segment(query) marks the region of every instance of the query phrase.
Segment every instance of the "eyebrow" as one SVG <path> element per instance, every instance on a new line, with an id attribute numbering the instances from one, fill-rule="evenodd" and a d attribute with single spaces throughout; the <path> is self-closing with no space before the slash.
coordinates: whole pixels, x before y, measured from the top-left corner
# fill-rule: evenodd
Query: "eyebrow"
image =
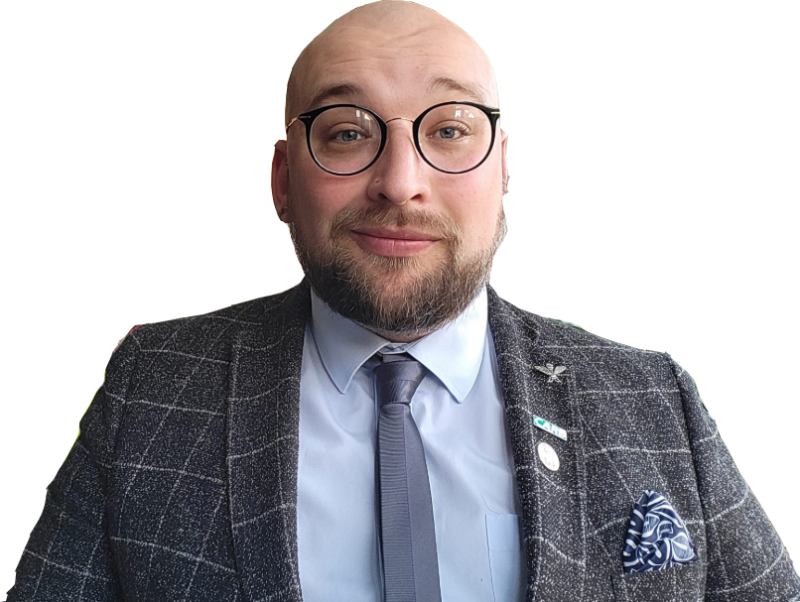
<path id="1" fill-rule="evenodd" d="M 345 82 L 324 87 L 315 95 L 309 104 L 309 110 L 322 105 L 326 101 L 333 97 L 352 96 L 363 95 L 363 88 L 357 84 L 353 83 Z"/>
<path id="2" fill-rule="evenodd" d="M 486 89 L 479 85 L 476 88 L 469 84 L 444 76 L 433 78 L 428 87 L 428 92 L 431 93 L 439 91 L 452 91 L 461 93 L 467 96 L 466 100 L 473 100 L 482 104 L 486 104 L 490 95 Z"/>
<path id="3" fill-rule="evenodd" d="M 427 90 L 428 94 L 443 91 L 457 92 L 467 96 L 464 100 L 472 100 L 486 105 L 489 95 L 487 90 L 478 84 L 476 88 L 471 85 L 446 76 L 440 76 L 431 80 Z M 324 87 L 315 94 L 308 106 L 309 110 L 321 106 L 332 98 L 341 97 L 364 96 L 364 90 L 360 85 L 350 82 L 342 82 Z"/>

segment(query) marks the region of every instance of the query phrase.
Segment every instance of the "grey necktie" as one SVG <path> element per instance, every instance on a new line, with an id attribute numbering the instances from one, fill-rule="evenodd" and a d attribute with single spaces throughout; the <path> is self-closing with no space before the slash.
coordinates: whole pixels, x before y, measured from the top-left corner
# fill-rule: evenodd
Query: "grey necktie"
<path id="1" fill-rule="evenodd" d="M 382 363 L 375 368 L 377 400 L 380 406 L 377 461 L 379 482 L 381 529 L 381 543 L 384 571 L 385 602 L 440 602 L 441 598 L 432 503 L 427 469 L 421 437 L 412 416 L 409 404 L 425 373 L 425 367 L 406 354 L 382 355 Z"/>

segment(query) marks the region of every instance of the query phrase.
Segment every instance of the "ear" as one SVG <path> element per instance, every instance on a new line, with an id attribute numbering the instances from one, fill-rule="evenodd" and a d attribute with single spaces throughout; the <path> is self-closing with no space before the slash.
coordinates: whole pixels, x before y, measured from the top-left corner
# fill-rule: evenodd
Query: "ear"
<path id="1" fill-rule="evenodd" d="M 505 195 L 508 191 L 507 185 L 509 176 L 508 177 L 507 154 L 507 148 L 508 134 L 502 129 L 500 130 L 501 136 L 501 150 L 502 172 L 503 195 Z"/>
<path id="2" fill-rule="evenodd" d="M 288 201 L 289 191 L 288 156 L 287 140 L 281 140 L 275 143 L 275 150 L 272 164 L 271 179 L 271 185 L 274 205 L 277 213 L 280 220 L 286 223 L 293 221 Z"/>

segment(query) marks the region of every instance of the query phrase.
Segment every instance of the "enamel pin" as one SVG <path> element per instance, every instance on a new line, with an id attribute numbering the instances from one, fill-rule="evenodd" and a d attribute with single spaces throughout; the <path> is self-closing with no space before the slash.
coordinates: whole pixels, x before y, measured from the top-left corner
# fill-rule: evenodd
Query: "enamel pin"
<path id="1" fill-rule="evenodd" d="M 568 368 L 565 366 L 555 366 L 548 362 L 545 366 L 534 366 L 535 369 L 549 376 L 548 382 L 561 382 L 558 376 Z"/>
<path id="2" fill-rule="evenodd" d="M 567 432 L 562 428 L 538 416 L 533 415 L 533 422 L 534 426 L 551 434 L 567 442 Z"/>
<path id="3" fill-rule="evenodd" d="M 540 461 L 544 464 L 545 467 L 554 472 L 559 470 L 560 466 L 560 460 L 554 448 L 545 442 L 541 442 L 536 446 Z"/>

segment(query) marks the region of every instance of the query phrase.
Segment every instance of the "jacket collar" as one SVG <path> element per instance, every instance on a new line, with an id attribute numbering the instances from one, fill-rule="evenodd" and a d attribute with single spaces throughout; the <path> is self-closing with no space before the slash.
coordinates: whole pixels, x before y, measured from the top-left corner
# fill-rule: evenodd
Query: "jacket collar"
<path id="1" fill-rule="evenodd" d="M 227 464 L 234 552 L 246 602 L 284 601 L 301 602 L 297 550 L 297 491 L 300 375 L 305 329 L 311 314 L 309 286 L 305 281 L 284 294 L 264 299 L 264 325 L 244 325 L 232 346 L 228 408 L 228 445 Z M 582 432 L 574 395 L 574 377 L 568 365 L 545 344 L 544 321 L 503 301 L 488 287 L 489 324 L 493 337 L 514 458 L 524 526 L 528 574 L 527 601 L 552 602 L 563 599 L 563 591 L 576 591 L 575 599 L 581 599 L 586 570 L 586 495 Z M 543 441 L 554 447 L 561 463 L 558 471 L 549 471 L 539 459 L 536 448 Z M 533 426 L 534 414 L 562 427 L 568 432 L 567 442 Z M 566 367 L 557 382 L 535 368 L 549 364 Z"/>
<path id="2" fill-rule="evenodd" d="M 324 367 L 334 385 L 342 393 L 346 392 L 355 373 L 375 353 L 387 346 L 401 352 L 406 352 L 419 361 L 442 382 L 458 403 L 463 402 L 475 384 L 480 369 L 484 351 L 487 328 L 487 293 L 483 288 L 469 306 L 457 317 L 443 327 L 411 343 L 393 343 L 336 313 L 311 290 L 311 329 Z"/>

